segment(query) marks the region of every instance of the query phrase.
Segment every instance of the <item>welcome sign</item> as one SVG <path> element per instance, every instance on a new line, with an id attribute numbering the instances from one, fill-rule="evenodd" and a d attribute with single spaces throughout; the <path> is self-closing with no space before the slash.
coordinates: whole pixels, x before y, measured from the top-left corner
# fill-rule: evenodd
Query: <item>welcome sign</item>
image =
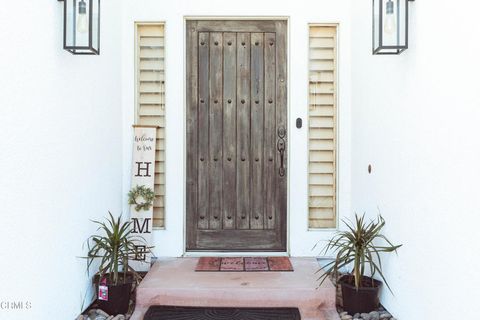
<path id="1" fill-rule="evenodd" d="M 154 191 L 155 163 L 156 141 L 156 136 L 157 126 L 134 126 L 134 133 L 132 166 L 131 189 L 141 187 Z M 133 236 L 140 236 L 145 239 L 146 243 L 139 243 L 137 247 L 137 254 L 134 260 L 130 261 L 130 265 L 137 271 L 148 271 L 150 267 L 150 256 L 147 252 L 146 246 L 152 246 L 152 240 L 153 204 L 147 209 L 143 208 L 139 209 L 139 205 L 146 200 L 139 196 L 134 199 L 138 203 L 130 205 L 130 214 L 132 233 Z"/>

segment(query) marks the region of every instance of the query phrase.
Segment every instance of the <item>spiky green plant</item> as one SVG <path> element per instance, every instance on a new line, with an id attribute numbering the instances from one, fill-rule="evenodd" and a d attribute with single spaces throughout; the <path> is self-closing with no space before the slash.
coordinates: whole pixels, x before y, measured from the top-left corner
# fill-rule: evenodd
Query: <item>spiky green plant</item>
<path id="1" fill-rule="evenodd" d="M 366 266 L 369 266 L 371 279 L 377 272 L 385 283 L 390 291 L 392 291 L 382 272 L 381 253 L 397 252 L 395 251 L 403 245 L 393 245 L 385 236 L 380 233 L 385 224 L 383 217 L 380 214 L 375 221 L 365 222 L 365 213 L 360 217 L 355 213 L 355 223 L 342 220 L 349 230 L 337 232 L 324 248 L 325 254 L 331 250 L 336 253 L 335 260 L 329 263 L 325 266 L 324 274 L 319 279 L 321 284 L 330 276 L 338 277 L 339 271 L 343 268 L 347 268 L 353 264 L 351 274 L 354 278 L 355 286 L 357 290 L 359 289 L 366 271 Z M 377 243 L 383 241 L 383 246 Z"/>
<path id="2" fill-rule="evenodd" d="M 91 265 L 97 258 L 100 262 L 98 273 L 101 279 L 108 273 L 110 283 L 114 285 L 118 285 L 120 280 L 120 276 L 123 272 L 123 283 L 125 283 L 127 278 L 127 273 L 130 272 L 136 275 L 135 270 L 129 266 L 128 259 L 133 259 L 137 252 L 137 245 L 145 245 L 148 254 L 151 248 L 147 246 L 143 237 L 132 235 L 131 222 L 122 222 L 121 214 L 116 220 L 110 212 L 106 222 L 92 220 L 92 222 L 98 225 L 97 231 L 103 231 L 101 235 L 93 235 L 88 238 L 86 242 L 88 248 L 88 252 L 86 257 L 87 261 L 87 270 L 90 270 Z"/>

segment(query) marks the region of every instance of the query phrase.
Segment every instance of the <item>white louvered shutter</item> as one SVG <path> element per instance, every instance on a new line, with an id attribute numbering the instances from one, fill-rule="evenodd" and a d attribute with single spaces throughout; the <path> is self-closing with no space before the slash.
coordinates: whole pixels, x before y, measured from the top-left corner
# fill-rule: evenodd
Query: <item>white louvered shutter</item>
<path id="1" fill-rule="evenodd" d="M 336 228 L 336 112 L 336 72 L 337 54 L 336 50 L 337 36 L 337 27 L 330 25 L 310 25 L 309 34 L 309 137 L 309 228 Z"/>
<path id="2" fill-rule="evenodd" d="M 149 23 L 147 24 L 136 24 L 136 31 L 137 36 L 136 61 L 137 80 L 136 89 L 136 123 L 140 125 L 146 125 L 157 126 L 156 156 L 155 171 L 155 192 L 156 198 L 154 202 L 153 215 L 153 226 L 161 228 L 165 226 L 165 73 L 164 24 L 158 23 Z"/>

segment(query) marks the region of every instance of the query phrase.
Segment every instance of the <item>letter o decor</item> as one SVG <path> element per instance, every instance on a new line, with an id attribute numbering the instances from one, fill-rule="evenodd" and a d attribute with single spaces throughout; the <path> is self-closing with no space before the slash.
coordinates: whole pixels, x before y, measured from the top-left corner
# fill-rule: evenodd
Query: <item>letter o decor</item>
<path id="1" fill-rule="evenodd" d="M 143 186 L 144 185 L 140 186 L 137 185 L 137 186 L 131 189 L 128 194 L 128 201 L 129 205 L 135 205 L 135 211 L 146 210 L 144 211 L 149 210 L 152 205 L 155 198 L 155 194 L 153 190 L 147 187 Z M 143 198 L 143 202 L 136 202 L 139 197 Z"/>

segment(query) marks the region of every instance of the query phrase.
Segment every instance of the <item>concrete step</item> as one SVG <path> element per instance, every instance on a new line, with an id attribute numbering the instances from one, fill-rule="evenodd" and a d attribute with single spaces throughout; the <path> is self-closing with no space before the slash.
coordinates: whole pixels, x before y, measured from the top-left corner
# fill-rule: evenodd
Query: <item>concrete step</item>
<path id="1" fill-rule="evenodd" d="M 296 307 L 300 309 L 303 320 L 335 320 L 339 319 L 338 315 L 335 310 L 335 287 L 327 280 L 319 288 L 317 278 L 321 275 L 315 273 L 319 268 L 315 258 L 290 258 L 294 268 L 294 272 L 194 272 L 198 258 L 178 258 L 176 259 L 162 259 L 157 261 L 138 288 L 135 312 L 132 316 L 131 320 L 142 320 L 149 306 L 156 305 L 189 306 L 234 307 Z"/>

